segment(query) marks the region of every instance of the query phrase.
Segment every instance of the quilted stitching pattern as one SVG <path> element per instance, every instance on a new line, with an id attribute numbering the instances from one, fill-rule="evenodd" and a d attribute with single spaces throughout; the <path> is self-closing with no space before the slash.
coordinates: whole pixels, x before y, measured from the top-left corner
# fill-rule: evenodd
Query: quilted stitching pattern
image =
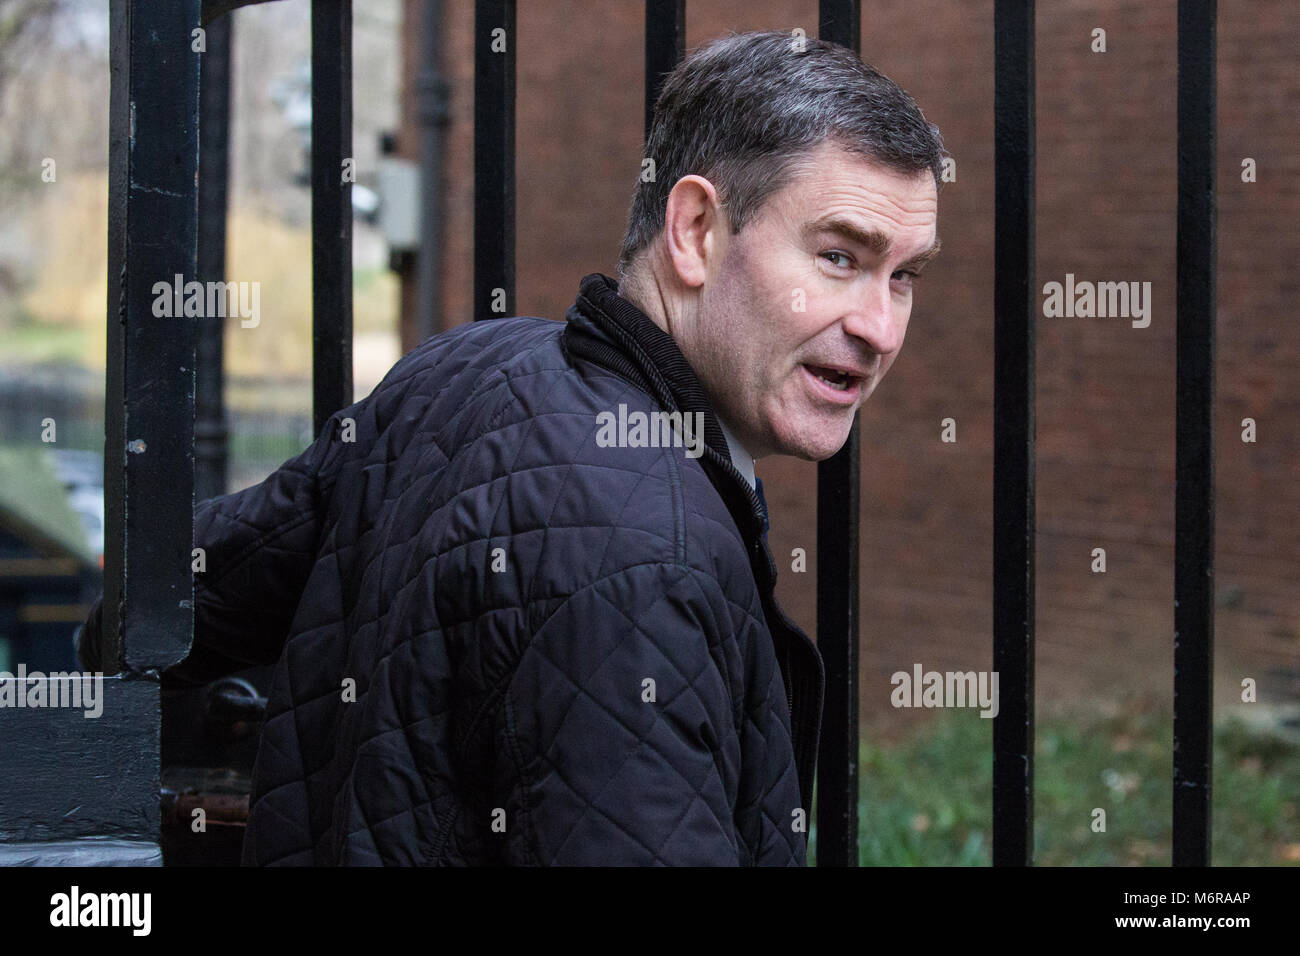
<path id="1" fill-rule="evenodd" d="M 254 488 L 205 502 L 196 510 L 195 541 L 209 552 L 207 572 L 196 576 L 196 647 L 180 669 L 196 676 L 253 663 L 276 664 L 257 762 L 244 862 L 266 865 L 660 864 L 803 865 L 807 838 L 791 825 L 801 801 L 783 681 L 742 536 L 702 466 L 678 449 L 597 447 L 595 414 L 618 407 L 656 411 L 652 397 L 602 367 L 569 358 L 560 342 L 561 323 L 523 316 L 464 326 L 424 343 L 400 361 L 371 396 L 334 415 L 313 445 Z M 342 441 L 343 419 L 355 422 L 355 442 Z"/>

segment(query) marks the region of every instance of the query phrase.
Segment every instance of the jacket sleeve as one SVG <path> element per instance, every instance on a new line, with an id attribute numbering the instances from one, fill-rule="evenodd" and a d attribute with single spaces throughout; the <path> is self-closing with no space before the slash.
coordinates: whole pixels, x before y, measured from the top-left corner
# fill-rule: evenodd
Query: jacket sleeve
<path id="1" fill-rule="evenodd" d="M 507 863 L 541 865 L 738 865 L 744 863 L 734 824 L 740 756 L 734 697 L 724 671 L 730 636 L 718 621 L 725 618 L 725 603 L 717 582 L 705 573 L 672 564 L 645 564 L 607 576 L 565 599 L 538 629 L 523 652 L 499 708 L 496 806 Z"/>
<path id="2" fill-rule="evenodd" d="M 323 475 L 339 443 L 334 438 L 341 412 L 329 419 L 315 442 L 255 486 L 204 501 L 195 507 L 194 547 L 203 549 L 205 568 L 195 573 L 195 618 L 193 643 L 187 658 L 166 672 L 170 683 L 199 684 L 247 667 L 276 663 L 316 557 L 319 533 L 328 499 Z"/>
<path id="3" fill-rule="evenodd" d="M 336 454 L 335 430 L 344 411 L 331 417 L 315 442 L 255 486 L 199 502 L 194 513 L 194 547 L 203 549 L 203 568 L 195 572 L 195 611 L 193 644 L 186 659 L 165 671 L 165 679 L 172 685 L 202 684 L 239 669 L 276 662 L 314 561 L 325 493 L 323 473 Z M 120 664 L 108 667 L 101 657 L 102 593 L 76 636 L 78 656 L 85 669 L 115 672 Z"/>

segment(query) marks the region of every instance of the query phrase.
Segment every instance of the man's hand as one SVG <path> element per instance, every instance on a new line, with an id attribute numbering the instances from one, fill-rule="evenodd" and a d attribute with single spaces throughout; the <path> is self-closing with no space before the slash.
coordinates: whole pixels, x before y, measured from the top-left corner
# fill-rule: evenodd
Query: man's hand
<path id="1" fill-rule="evenodd" d="M 77 656 L 81 669 L 85 672 L 96 673 L 104 671 L 102 659 L 102 604 L 103 598 L 102 593 L 93 606 L 86 620 L 74 634 L 74 642 Z"/>

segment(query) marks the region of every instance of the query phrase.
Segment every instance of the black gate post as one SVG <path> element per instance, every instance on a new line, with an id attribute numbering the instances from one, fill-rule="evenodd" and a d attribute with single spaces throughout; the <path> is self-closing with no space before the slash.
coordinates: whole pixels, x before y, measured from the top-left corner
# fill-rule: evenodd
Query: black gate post
<path id="1" fill-rule="evenodd" d="M 200 82 L 200 171 L 198 193 L 198 277 L 201 282 L 225 280 L 228 177 L 228 156 L 232 17 L 227 14 L 206 25 L 206 51 L 201 55 Z M 225 321 L 220 317 L 208 317 L 199 328 L 197 350 L 195 432 L 195 498 L 197 502 L 226 493 L 228 454 L 228 432 L 223 401 Z"/>
<path id="2" fill-rule="evenodd" d="M 0 774 L 0 863 L 160 865 L 160 672 L 187 653 L 193 628 L 192 529 L 196 319 L 175 308 L 186 284 L 196 278 L 199 67 L 200 0 L 112 0 L 110 7 L 110 150 L 108 248 L 109 275 L 105 421 L 105 590 L 103 608 L 104 661 L 125 663 L 121 674 L 101 678 L 97 715 L 88 707 L 0 708 L 0 742 L 5 748 L 5 773 Z"/>
<path id="3" fill-rule="evenodd" d="M 1215 180 L 1216 0 L 1180 0 L 1178 9 L 1177 164 L 1178 184 L 1176 262 L 1177 303 L 1174 713 L 1173 734 L 1173 866 L 1209 866 L 1211 843 L 1212 705 L 1213 678 L 1214 443 L 1216 235 Z"/>
<path id="4" fill-rule="evenodd" d="M 817 643 L 825 665 L 826 690 L 817 771 L 817 829 L 816 852 L 817 866 L 858 866 L 858 804 L 859 730 L 858 684 L 859 537 L 860 437 L 859 419 L 856 414 L 847 442 L 835 455 L 818 464 L 817 525 L 818 578 L 817 585 Z M 819 7 L 819 37 L 860 52 L 860 0 L 821 0 Z"/>
<path id="5" fill-rule="evenodd" d="M 474 285 L 473 314 L 476 321 L 515 314 L 515 200 L 516 0 L 476 0 L 474 27 L 474 159 Z"/>
<path id="6" fill-rule="evenodd" d="M 187 654 L 193 625 L 192 536 L 196 318 L 175 314 L 175 285 L 197 277 L 197 193 L 200 54 L 192 49 L 200 18 L 200 0 L 117 0 L 110 9 L 120 18 L 111 40 L 120 40 L 112 66 L 115 90 L 127 96 L 111 102 L 109 268 L 118 289 L 109 293 L 117 332 L 108 338 L 105 469 L 106 525 L 103 634 L 124 636 L 123 658 L 131 672 L 167 667 Z M 171 294 L 170 317 L 157 318 L 160 297 Z M 156 283 L 166 283 L 172 292 L 155 293 Z"/>
<path id="7" fill-rule="evenodd" d="M 644 139 L 648 142 L 651 130 L 654 106 L 661 92 L 665 79 L 685 56 L 685 0 L 645 0 L 645 86 Z"/>
<path id="8" fill-rule="evenodd" d="M 312 112 L 311 142 L 313 341 L 313 431 L 318 437 L 332 414 L 353 403 L 352 334 L 352 220 L 351 187 L 356 175 L 352 146 L 352 29 L 351 0 L 311 0 L 311 90 Z"/>
<path id="9" fill-rule="evenodd" d="M 993 862 L 995 866 L 1031 866 L 1033 850 L 1034 652 L 1035 625 L 1035 348 L 1037 298 L 1035 284 L 1035 73 L 1034 50 L 1035 6 L 1032 0 L 995 0 L 995 192 L 993 590 L 993 664 L 999 676 L 999 711 L 993 725 Z"/>

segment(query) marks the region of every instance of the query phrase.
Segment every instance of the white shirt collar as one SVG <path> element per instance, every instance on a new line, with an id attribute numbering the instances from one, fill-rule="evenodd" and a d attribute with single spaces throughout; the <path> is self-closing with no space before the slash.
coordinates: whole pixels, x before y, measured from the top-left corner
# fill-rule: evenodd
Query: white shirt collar
<path id="1" fill-rule="evenodd" d="M 754 462 L 752 457 L 729 428 L 724 420 L 719 416 L 718 420 L 729 447 L 730 454 L 733 464 L 745 478 L 752 488 L 756 487 L 755 478 Z"/>

